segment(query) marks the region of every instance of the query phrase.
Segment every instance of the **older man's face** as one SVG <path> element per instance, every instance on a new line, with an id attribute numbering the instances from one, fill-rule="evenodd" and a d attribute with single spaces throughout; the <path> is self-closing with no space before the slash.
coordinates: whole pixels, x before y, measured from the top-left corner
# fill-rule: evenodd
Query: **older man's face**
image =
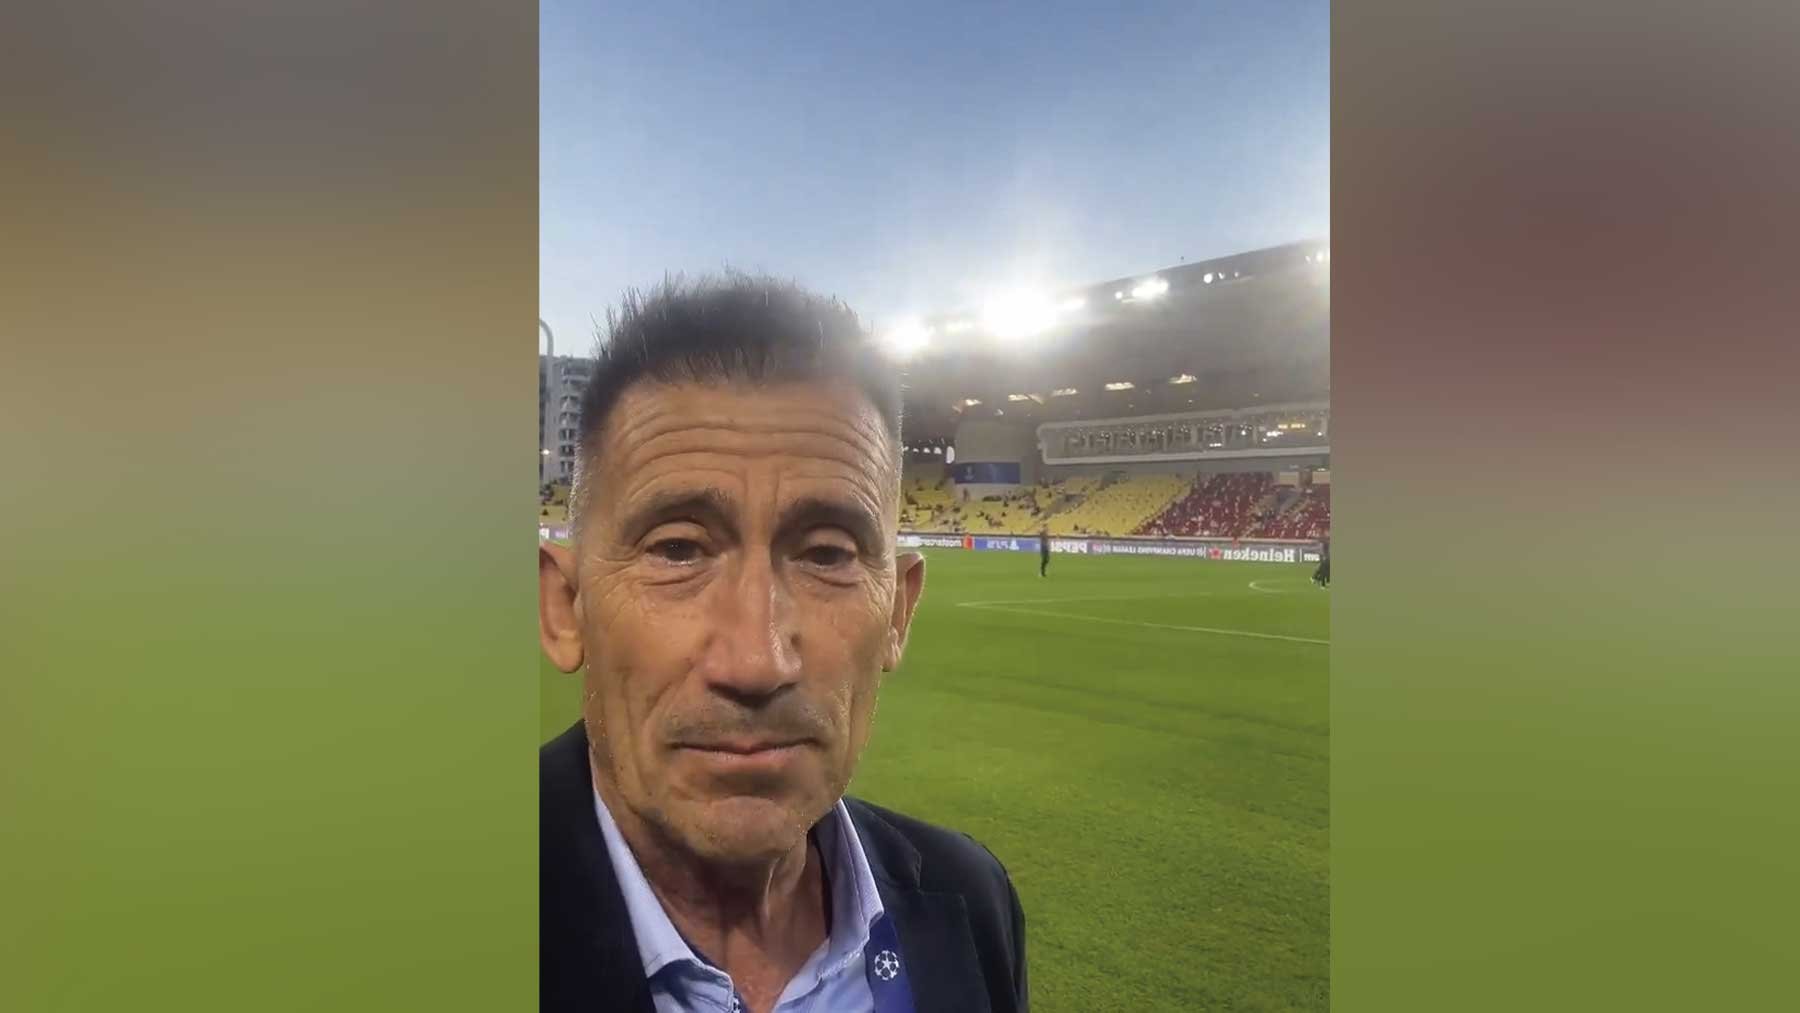
<path id="1" fill-rule="evenodd" d="M 923 578 L 923 559 L 893 553 L 898 486 L 895 448 L 872 404 L 848 385 L 719 385 L 643 383 L 628 390 L 608 419 L 574 563 L 574 614 L 587 667 L 584 708 L 596 774 L 612 805 L 621 803 L 664 837 L 704 859 L 750 864 L 788 851 L 843 793 L 869 735 L 881 674 L 897 665 Z"/>

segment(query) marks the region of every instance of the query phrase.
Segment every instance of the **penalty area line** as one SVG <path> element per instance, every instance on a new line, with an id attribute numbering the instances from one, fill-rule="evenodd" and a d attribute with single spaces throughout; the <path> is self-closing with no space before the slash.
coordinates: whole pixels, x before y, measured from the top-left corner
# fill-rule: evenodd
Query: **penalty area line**
<path id="1" fill-rule="evenodd" d="M 1311 644 L 1329 646 L 1331 641 L 1324 639 L 1232 629 L 1158 623 L 1093 616 L 1049 610 L 1022 608 L 996 604 L 965 602 L 961 606 L 980 608 L 994 611 L 1068 619 L 1107 624 L 1210 634 Z"/>

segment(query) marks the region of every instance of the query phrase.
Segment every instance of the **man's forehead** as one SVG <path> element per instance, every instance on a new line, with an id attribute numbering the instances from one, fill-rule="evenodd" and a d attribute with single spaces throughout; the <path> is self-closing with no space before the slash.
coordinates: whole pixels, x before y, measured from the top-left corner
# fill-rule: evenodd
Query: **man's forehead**
<path id="1" fill-rule="evenodd" d="M 631 386 L 619 399 L 608 418 L 599 447 L 601 470 L 614 492 L 627 492 L 652 476 L 669 477 L 684 470 L 719 465 L 721 457 L 743 462 L 765 459 L 805 461 L 807 471 L 820 478 L 852 478 L 876 491 L 898 483 L 893 440 L 872 401 L 851 384 L 646 382 Z"/>
<path id="2" fill-rule="evenodd" d="M 853 384 L 839 381 L 755 383 L 750 381 L 664 382 L 645 380 L 631 385 L 622 393 L 608 421 L 609 437 L 643 436 L 645 429 L 699 425 L 726 425 L 751 431 L 776 432 L 797 427 L 839 428 L 877 443 L 886 444 L 886 429 L 872 400 Z"/>

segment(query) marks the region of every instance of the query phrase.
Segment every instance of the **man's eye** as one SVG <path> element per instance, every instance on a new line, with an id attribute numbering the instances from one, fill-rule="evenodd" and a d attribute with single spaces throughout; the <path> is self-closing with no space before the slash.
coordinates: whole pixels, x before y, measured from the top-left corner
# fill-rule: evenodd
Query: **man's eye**
<path id="1" fill-rule="evenodd" d="M 702 554 L 702 548 L 698 542 L 689 539 L 667 538 L 653 543 L 648 549 L 649 554 L 665 562 L 676 563 L 690 563 L 698 560 Z"/>
<path id="2" fill-rule="evenodd" d="M 829 568 L 844 565 L 853 560 L 855 553 L 841 547 L 828 545 L 817 545 L 806 548 L 801 554 L 801 559 L 812 565 Z"/>

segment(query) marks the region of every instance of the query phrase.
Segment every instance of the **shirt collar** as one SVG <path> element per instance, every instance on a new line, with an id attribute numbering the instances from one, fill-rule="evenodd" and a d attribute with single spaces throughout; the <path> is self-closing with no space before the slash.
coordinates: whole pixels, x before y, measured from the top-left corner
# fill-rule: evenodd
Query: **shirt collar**
<path id="1" fill-rule="evenodd" d="M 885 913 L 869 862 L 847 808 L 840 799 L 815 828 L 817 844 L 826 867 L 827 880 L 832 893 L 832 933 L 826 944 L 828 949 L 827 966 L 831 967 L 861 954 L 869 942 L 872 926 Z"/>
<path id="2" fill-rule="evenodd" d="M 868 943 L 872 925 L 885 913 L 872 871 L 848 810 L 840 798 L 815 827 L 816 840 L 832 896 L 832 932 L 825 945 L 824 971 L 862 952 Z M 593 792 L 595 808 L 610 859 L 624 899 L 647 978 L 673 963 L 687 962 L 706 967 L 674 926 L 597 791 Z"/>

